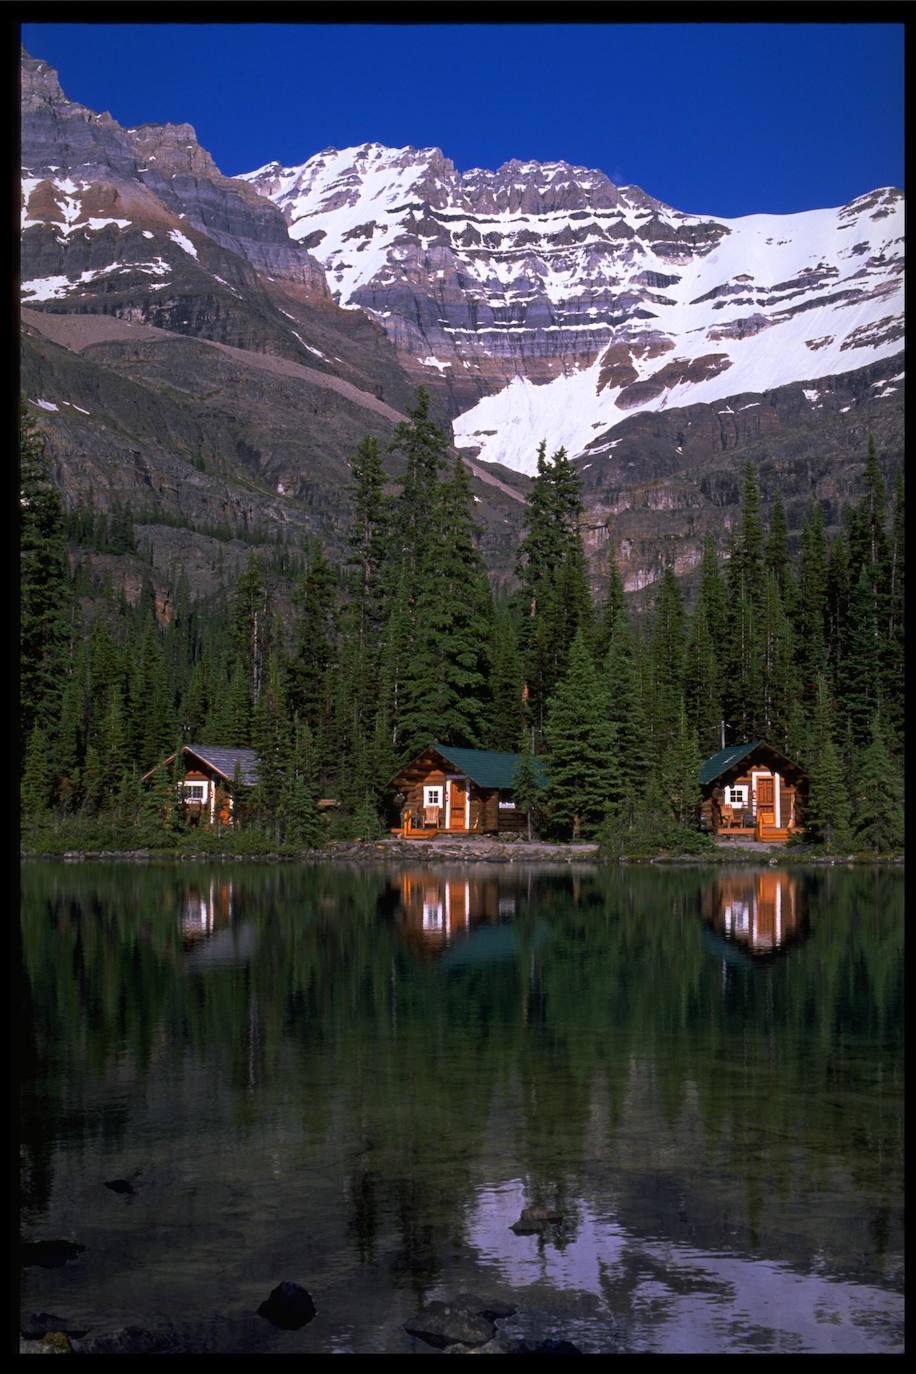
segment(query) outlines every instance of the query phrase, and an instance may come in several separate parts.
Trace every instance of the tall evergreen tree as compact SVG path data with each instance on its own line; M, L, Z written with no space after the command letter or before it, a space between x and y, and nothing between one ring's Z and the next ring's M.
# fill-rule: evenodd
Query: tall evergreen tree
M61 500L53 484L42 438L23 403L20 408L19 456L20 582L20 739L23 750L36 722L47 735L55 728L67 674L70 593Z
M248 687L250 698L254 706L258 704L271 645L271 609L269 592L259 560L251 550L245 569L238 580L233 601L233 616L235 645Z
M442 484L433 526L433 538L417 577L415 637L404 675L404 705L400 718L403 748L410 754L439 737L455 745L478 746L486 734L488 709L486 652L492 631L492 602L473 518L469 478L462 460L457 456L449 480Z
M512 752L526 724L526 706L523 696L523 676L516 637L508 607L503 604L496 613L490 660L489 690L490 710L487 741L490 748Z
M577 840L595 835L603 822L609 807L621 800L622 782L617 762L615 731L608 718L607 703L583 631L578 631L570 651L569 668L548 704L546 733L548 784L544 794L551 824L559 834Z
M901 849L904 842L904 805L903 782L900 770L890 757L884 740L879 717L876 713L870 721L870 737L866 748L857 755L854 773L855 785L855 809L853 828L855 842L859 845L877 852Z
M813 746L808 758L809 790L806 814L806 828L812 838L832 848L844 847L848 842L850 822L849 798L841 759L835 742L833 706L825 678L822 674L818 680L813 733Z

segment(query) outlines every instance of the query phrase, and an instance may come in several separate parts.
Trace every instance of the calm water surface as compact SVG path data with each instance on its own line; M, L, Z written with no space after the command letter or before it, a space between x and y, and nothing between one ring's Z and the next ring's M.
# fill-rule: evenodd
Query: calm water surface
M425 1302L469 1291L518 1306L503 1335L568 1338L588 1352L895 1352L903 1345L902 873L891 871L527 870L513 866L355 870L326 866L27 864L22 875L22 1238L66 1238L87 1247L74 1264L22 1270L22 1311L53 1311L73 1327L171 1327L193 1351L431 1352L401 1327ZM299 1332L279 1332L255 1311L281 1279L302 1283L314 1297L318 1316ZM525 1205L545 1205L562 1216L540 1235L518 1236L510 1228ZM133 1195L105 1188L114 1177L132 1181Z

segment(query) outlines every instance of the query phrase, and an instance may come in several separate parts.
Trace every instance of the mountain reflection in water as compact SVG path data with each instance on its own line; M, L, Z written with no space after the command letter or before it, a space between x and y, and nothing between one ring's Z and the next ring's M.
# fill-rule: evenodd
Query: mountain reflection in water
M411 1352L403 1325L424 1302L472 1290L519 1307L513 1330L566 1337L587 1350L892 1350L902 1348L902 874L891 870L525 869L519 866L348 870L342 866L29 864L22 873L22 1235L27 1242L62 1237L87 1247L65 1270L24 1270L23 1309L56 1312L73 1327L179 1324L185 1331L214 1313L193 1350ZM257 1306L286 1277L309 1287L319 1316L298 1334L266 1329ZM510 1230L523 1207L544 1207L560 1219L533 1236ZM103 1180L138 1176L128 1200L104 1189Z

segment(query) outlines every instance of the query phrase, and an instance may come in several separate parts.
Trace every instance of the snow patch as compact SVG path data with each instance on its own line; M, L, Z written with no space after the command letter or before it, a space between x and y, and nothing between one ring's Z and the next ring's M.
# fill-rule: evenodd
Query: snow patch
M197 249L191 241L179 230L174 229L169 232L169 238L185 251L188 254L197 259L198 255Z
M46 411L52 412L56 412L60 409L57 404L49 402L43 399L37 399L30 402L34 405Z

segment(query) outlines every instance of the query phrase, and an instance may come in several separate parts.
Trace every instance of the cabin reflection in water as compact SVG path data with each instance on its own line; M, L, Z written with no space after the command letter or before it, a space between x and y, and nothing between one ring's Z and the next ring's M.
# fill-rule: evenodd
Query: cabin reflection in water
M482 924L496 925L511 920L517 912L516 894L506 891L505 879L445 875L417 869L399 874L394 884L399 901L396 916L401 935L407 945L417 952L434 954Z
M729 873L715 880L704 892L704 917L708 925L722 938L753 956L765 956L775 953L804 938L804 932L798 880L786 871L769 871L752 873Z
M206 888L190 887L186 892L179 919L183 948L187 951L230 925L233 913L233 884L229 881L218 881L214 877Z

